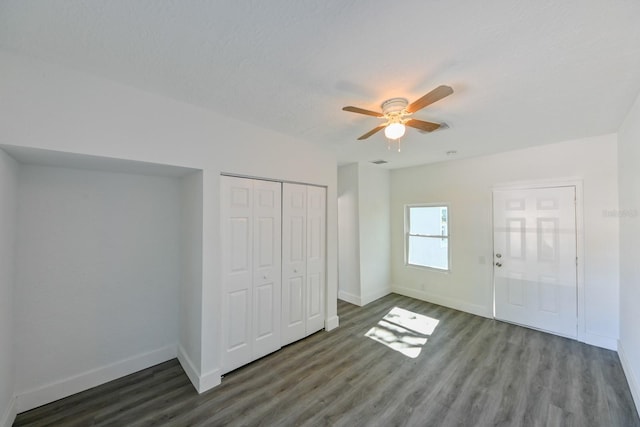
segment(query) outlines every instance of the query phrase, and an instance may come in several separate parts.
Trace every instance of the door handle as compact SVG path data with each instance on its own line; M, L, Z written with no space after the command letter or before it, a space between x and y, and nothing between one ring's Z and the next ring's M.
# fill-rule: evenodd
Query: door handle
M494 264L498 267L501 267L503 265L499 262L497 262Z

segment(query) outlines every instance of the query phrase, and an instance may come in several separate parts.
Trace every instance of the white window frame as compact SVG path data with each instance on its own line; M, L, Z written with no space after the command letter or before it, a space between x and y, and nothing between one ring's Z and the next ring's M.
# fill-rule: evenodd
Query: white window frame
M407 204L404 208L404 234L405 262L405 266L430 270L447 273L451 272L451 248L450 244L451 230L451 223L450 206L446 203L422 203L420 204ZM447 261L448 267L447 269L431 266L409 263L409 248L410 236L415 236L429 238L447 239ZM423 207L438 207L447 209L447 236L435 235L426 235L410 234L410 208L420 208Z

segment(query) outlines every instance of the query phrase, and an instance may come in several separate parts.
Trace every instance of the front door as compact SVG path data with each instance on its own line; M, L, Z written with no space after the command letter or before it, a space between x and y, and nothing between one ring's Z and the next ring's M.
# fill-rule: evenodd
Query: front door
M577 338L576 214L576 190L574 186L507 190L494 190L493 195L494 246L494 278L495 318L543 330L567 337Z

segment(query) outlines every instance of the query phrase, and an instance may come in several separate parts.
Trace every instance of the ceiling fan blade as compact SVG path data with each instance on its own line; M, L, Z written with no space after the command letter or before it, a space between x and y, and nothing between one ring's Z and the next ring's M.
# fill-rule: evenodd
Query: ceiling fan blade
M438 87L412 103L407 107L407 112L413 113L443 98L453 93L453 90L450 86L442 85Z
M378 126L370 131L359 137L358 140L363 140L368 138L386 127L386 125L384 124L379 126Z
M440 128L440 124L415 119L411 119L406 122L405 123L406 126L412 127L426 132L430 132Z
M361 114L377 117L381 117L385 116L382 113L351 106L347 106L342 108L344 109L342 110Z

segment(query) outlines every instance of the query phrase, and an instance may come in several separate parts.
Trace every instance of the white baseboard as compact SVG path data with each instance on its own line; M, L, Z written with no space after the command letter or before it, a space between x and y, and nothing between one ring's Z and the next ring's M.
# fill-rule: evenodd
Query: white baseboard
M374 292L369 293L362 297L362 306L364 306L376 300L392 293L391 287L381 289Z
M200 377L199 370L195 366L192 361L187 354L183 347L179 344L177 354L177 358L181 366L192 384L196 390L200 390Z
M622 342L618 340L618 354L633 398L637 410L640 414L640 379L637 375L630 363L623 348Z
M198 390L199 393L203 393L221 384L221 375L219 369L215 369L201 376L200 381L200 386Z
M16 418L17 412L15 403L16 399L12 398L10 401L9 405L4 412L2 417L0 420L0 427L11 427Z
M392 291L399 294L429 302L451 308L469 313L488 318L493 318L493 316L490 308L479 305L469 303L450 298L434 295L420 290L409 288L393 286Z
M363 306L361 297L344 291L339 291L338 294L338 299L358 306Z
M216 369L204 375L200 375L198 370L193 363L182 346L178 346L177 358L186 374L194 387L198 393L202 393L215 387L221 383L221 378L220 371Z
M586 332L580 340L579 336L579 340L587 344L611 350L616 351L618 350L618 341L617 339Z
M488 318L494 318L490 308L468 303L450 298L434 295L424 291L410 288L393 286L392 291L396 293L444 306L473 314ZM578 340L587 344L615 351L618 351L618 341L614 338L599 335L593 333L587 332L578 336Z
M339 299L347 302L361 307L389 294L393 292L390 286L387 288L381 289L367 294L363 296L356 295L343 291L339 291L338 294Z
M325 320L325 329L326 331L330 331L337 328L339 325L339 318L337 315L329 318Z
M141 354L64 379L16 394L16 411L20 413L88 389L172 359L177 356L177 346L176 344Z

